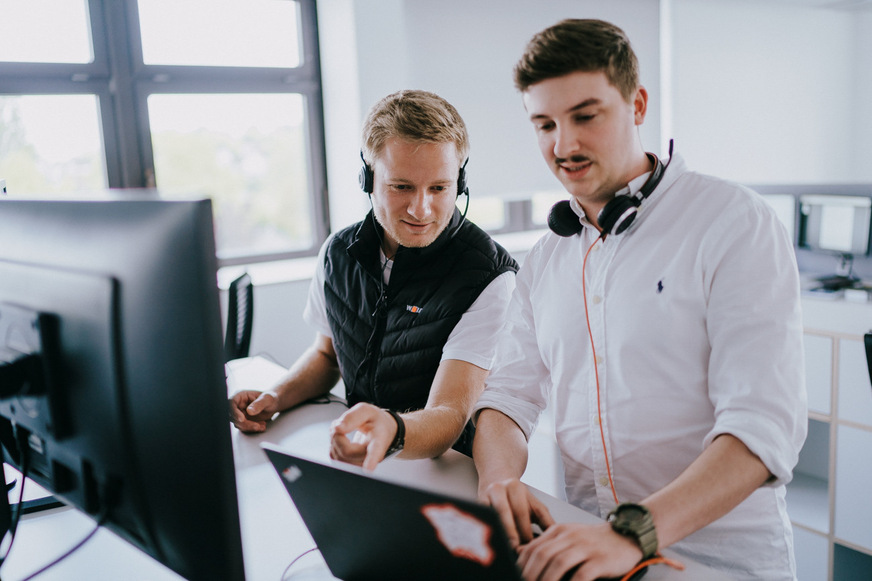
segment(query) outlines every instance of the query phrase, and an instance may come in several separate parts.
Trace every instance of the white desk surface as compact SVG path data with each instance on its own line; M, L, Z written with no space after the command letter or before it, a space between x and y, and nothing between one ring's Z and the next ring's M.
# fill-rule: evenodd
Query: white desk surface
M307 554L286 571L289 564L298 556L315 545L279 479L260 447L260 443L269 442L313 459L325 461L329 459L327 431L330 423L345 410L343 404L310 405L282 414L263 435L245 435L231 428L236 467L243 550L247 581L320 581L333 579L318 552ZM108 530L101 529L91 540L60 564L38 577L38 581L68 581L72 579L87 579L91 581L181 581L181 577L144 554ZM2 569L4 580L14 581L25 577L84 537L94 526L93 520L74 509L60 508L23 516L12 552ZM472 460L458 453L451 451L437 460L391 460L382 462L376 473L402 482L467 498L476 498L477 478ZM267 389L284 369L261 358L251 358L230 363L228 382L230 392L247 388ZM645 581L672 580L725 581L730 578L665 550L665 554L686 564L684 573L662 565L651 567ZM599 523L599 518L544 493L538 493L558 522Z

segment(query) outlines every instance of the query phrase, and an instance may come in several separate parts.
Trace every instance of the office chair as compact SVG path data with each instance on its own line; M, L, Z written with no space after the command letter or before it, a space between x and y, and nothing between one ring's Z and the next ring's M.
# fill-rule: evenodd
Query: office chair
M864 344L866 356L867 363L867 367L870 378L870 382L872 382L872 329L870 331L864 334Z
M245 273L233 281L229 288L228 311L225 341L224 345L225 353L225 361L247 357L249 352L253 322L253 284L249 275Z

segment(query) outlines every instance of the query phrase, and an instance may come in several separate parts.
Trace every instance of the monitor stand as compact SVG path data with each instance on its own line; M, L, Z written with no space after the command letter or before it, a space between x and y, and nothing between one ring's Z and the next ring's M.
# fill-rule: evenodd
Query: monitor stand
M839 261L834 274L817 277L814 279L818 284L815 290L827 292L834 292L855 287L861 280L852 274L853 268L853 255L842 253L838 255Z

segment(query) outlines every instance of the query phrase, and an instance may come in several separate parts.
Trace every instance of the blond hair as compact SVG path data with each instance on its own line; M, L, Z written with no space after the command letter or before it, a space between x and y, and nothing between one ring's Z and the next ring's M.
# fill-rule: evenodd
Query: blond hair
M455 143L460 164L468 157L469 140L466 126L462 118L452 105L434 93L418 90L403 90L387 96L374 105L367 116L363 126L361 152L366 162L371 165L374 159L380 155L388 139L395 137L414 143Z

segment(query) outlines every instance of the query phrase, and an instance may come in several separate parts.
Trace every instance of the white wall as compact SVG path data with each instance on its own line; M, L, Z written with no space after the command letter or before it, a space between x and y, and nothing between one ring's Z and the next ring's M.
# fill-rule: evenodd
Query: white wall
M513 86L512 69L532 34L566 17L593 17L611 20L626 30L640 58L642 80L651 95L651 114L641 131L644 145L655 152L660 144L659 2L650 0L624 0L608 2L593 0L550 0L546 2L461 0L324 0L319 3L326 118L328 126L327 152L334 228L356 221L369 206L357 187L359 135L362 118L376 101L394 91L409 88L426 89L442 95L457 108L469 127L472 149L468 168L473 204L476 196L511 195L527 197L536 192L561 188L542 160L519 95ZM354 23L353 34L348 31L349 17Z
M857 61L855 68L852 109L856 117L852 142L854 146L851 160L852 174L854 181L872 182L872 105L872 36L872 6L865 11L852 14L853 27L852 34L855 44L853 52Z
M740 0L671 0L672 26L672 131L677 147L695 170L749 183L803 183L872 181L870 136L872 120L868 105L872 81L872 44L864 31L870 30L871 14L816 6L811 2Z

